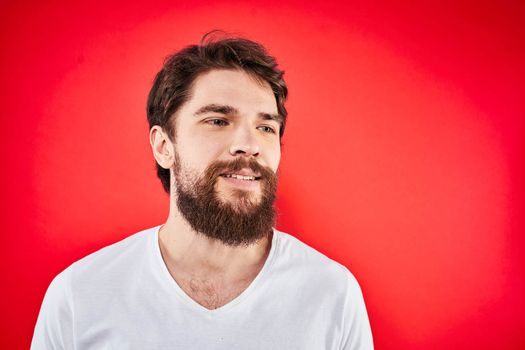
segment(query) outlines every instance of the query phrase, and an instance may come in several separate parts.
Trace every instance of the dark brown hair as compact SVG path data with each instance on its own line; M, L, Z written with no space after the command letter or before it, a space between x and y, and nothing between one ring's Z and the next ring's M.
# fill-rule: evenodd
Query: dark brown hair
M284 104L287 96L287 87L283 77L284 72L279 69L274 58L268 54L265 48L259 43L239 37L228 37L216 38L217 32L212 32L205 35L199 45L191 45L172 55L167 57L162 68L156 76L147 100L147 116L150 128L157 125L163 128L173 140L175 136L175 122L172 117L181 106L189 99L193 82L201 74L214 69L235 69L242 70L260 80L265 81L270 85L274 94L279 114L282 118L282 124L280 130L281 138L284 132L287 114ZM170 171L156 164L158 175L166 192L170 192Z

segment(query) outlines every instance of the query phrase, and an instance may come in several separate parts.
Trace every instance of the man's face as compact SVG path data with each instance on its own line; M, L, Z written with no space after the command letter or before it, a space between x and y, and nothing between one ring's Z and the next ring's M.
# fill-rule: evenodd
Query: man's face
M173 170L174 180L173 187L179 209L194 230L232 245L252 242L270 231L274 220L273 204L276 186L276 173L280 158L279 119L274 95L269 85L256 80L245 72L234 70L213 70L199 76L194 82L190 99L180 108L175 117L175 137L176 163Z

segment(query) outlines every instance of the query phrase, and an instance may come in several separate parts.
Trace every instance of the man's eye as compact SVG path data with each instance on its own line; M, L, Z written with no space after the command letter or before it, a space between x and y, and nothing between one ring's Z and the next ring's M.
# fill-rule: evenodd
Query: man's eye
M260 126L259 129L263 131L263 132L275 134L276 132L272 127L266 126Z
M226 121L222 119L211 119L206 121L207 124L218 126L227 126L229 123Z

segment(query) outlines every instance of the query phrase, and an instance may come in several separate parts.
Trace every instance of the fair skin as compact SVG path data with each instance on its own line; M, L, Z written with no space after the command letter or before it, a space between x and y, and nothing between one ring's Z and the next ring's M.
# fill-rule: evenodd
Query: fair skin
M278 114L275 98L269 85L258 81L246 73L238 70L212 70L197 77L194 82L190 99L176 113L176 139L173 143L162 128L155 126L150 130L150 141L154 156L159 165L167 169L172 169L175 161L175 151L178 153L185 176L198 178L213 161L231 161L239 157L253 158L276 173L280 159L280 146ZM193 231L177 209L175 189L176 184L172 181L168 219L159 232L159 243L162 255L168 269L177 283L191 299L207 309L216 309L230 302L242 293L259 273L269 253L271 242L268 236L248 246L229 246ZM241 190L249 194L251 200L257 202L262 195L260 182L245 180L236 176L258 176L249 169L242 169L233 177L219 177L215 188L220 200L235 206L238 199L234 192ZM173 180L173 169L170 174Z

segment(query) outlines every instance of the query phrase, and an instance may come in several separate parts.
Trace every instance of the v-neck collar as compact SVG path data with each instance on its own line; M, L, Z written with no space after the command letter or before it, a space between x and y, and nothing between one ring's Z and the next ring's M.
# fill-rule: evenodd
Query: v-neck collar
M254 279L244 291L235 298L226 304L216 309L209 309L201 305L189 296L177 283L170 273L162 257L159 239L159 232L162 224L154 229L154 233L150 238L150 245L157 267L160 271L162 280L187 306L197 312L209 315L217 315L224 314L249 297L253 290L256 290L258 285L263 281L275 258L279 243L279 232L273 229L270 251L263 266Z

